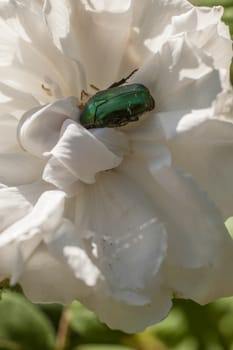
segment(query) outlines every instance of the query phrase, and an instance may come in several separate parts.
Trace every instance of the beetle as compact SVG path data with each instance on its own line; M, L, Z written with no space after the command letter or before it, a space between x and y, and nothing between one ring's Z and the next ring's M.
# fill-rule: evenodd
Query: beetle
M134 70L130 75L122 79L118 82L113 83L110 87L104 90L101 90L91 97L84 106L79 119L81 125L88 129L95 128L112 127L118 127L126 125L130 122L137 121L142 114L155 108L155 102L148 89L142 84L136 83L128 84L124 84L130 76L134 74L136 70Z

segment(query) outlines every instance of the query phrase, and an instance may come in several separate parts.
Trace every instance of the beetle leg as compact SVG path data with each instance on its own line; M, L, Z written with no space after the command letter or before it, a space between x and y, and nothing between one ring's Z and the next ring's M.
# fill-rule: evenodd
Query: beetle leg
M108 89L111 88L119 86L125 83L134 73L138 71L138 69L136 69L132 71L127 77L122 79L119 81L114 83L108 87Z
M91 97L89 96L91 95L84 90L81 90L80 103L78 106L80 109L83 109L87 101L87 98Z
M93 84L90 84L90 87L95 90L98 91L100 91L100 89Z
M83 91L82 89L81 94L80 100L83 101L84 97L88 97L91 95L88 93L84 90Z

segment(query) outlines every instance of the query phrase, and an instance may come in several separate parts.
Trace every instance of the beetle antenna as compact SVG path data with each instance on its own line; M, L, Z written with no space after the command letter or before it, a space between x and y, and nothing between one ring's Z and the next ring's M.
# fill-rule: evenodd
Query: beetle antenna
M134 74L139 70L137 69L134 70L126 77L117 82L114 83L107 88L110 88L116 87L123 84Z

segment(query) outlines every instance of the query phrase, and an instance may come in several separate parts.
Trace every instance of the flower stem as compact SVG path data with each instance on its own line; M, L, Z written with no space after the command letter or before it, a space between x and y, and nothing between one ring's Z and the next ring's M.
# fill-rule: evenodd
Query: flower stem
M69 308L64 308L60 319L57 335L56 339L55 350L65 350L67 344L69 331L69 323L71 315L70 312Z

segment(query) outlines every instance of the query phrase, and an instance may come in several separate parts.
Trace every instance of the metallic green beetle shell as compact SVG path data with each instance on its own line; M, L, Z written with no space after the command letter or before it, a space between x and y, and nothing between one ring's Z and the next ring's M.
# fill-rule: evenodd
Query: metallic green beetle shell
M126 85L122 85L97 92L94 96L89 99L80 116L80 123L86 128L120 127L129 123L129 122L138 120L140 115L148 111L154 110L155 102L148 89L143 84L128 84Z

